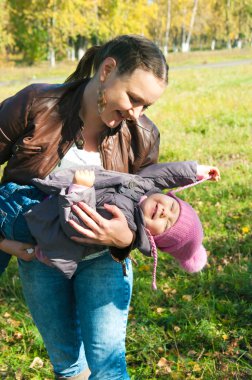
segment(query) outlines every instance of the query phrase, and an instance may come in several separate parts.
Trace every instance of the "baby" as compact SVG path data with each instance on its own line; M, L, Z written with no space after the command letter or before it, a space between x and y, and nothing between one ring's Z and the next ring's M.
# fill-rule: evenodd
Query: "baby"
M167 195L162 194L160 190L190 184L210 174L215 181L219 178L219 172L217 168L199 165L192 161L151 165L136 175L108 171L97 167L87 167L85 172L68 169L51 174L43 180L34 178L33 184L43 197L47 194L47 199L42 202L32 206L25 215L32 237L36 241L48 263L60 269L69 279L73 275L80 261L91 253L107 249L108 247L81 245L68 238L77 235L77 231L71 227L76 223L81 222L71 208L73 204L84 201L104 217L110 220L111 216L104 207L104 203L114 204L122 210L132 231L135 231L135 239L131 247L125 249L109 248L113 258L121 262L127 257L131 249L137 248L147 256L153 255L156 262L156 245L162 250L171 253L187 271L192 272L202 269L206 262L206 254L202 244L203 235L201 225L196 213L188 204L171 193ZM2 233L7 237L2 223Z
M162 250L168 252L175 257L183 268L190 272L200 271L206 262L206 253L202 245L203 234L201 224L195 211L186 203L171 193L167 195L162 194L161 190L195 183L200 179L212 176L212 180L218 180L219 172L217 168L199 165L193 161L155 164L145 168L137 175L109 171L96 167L87 167L86 170L92 170L88 175L89 186L72 186L72 182L76 169L68 169L51 174L44 180L36 179L32 182L45 193L57 195L57 201L52 197L38 205L34 206L26 216L29 227L44 255L50 259L50 263L65 273L67 277L71 278L75 271L78 263L86 256L94 252L108 248L99 246L93 247L80 245L68 238L77 235L77 231L71 227L76 223L80 224L81 222L72 210L72 205L83 201L96 210L103 217L110 219L111 215L104 209L104 204L112 204L118 206L126 217L129 227L136 235L132 246L125 249L109 248L113 258L123 263L124 259L129 255L131 249L138 248L143 254L157 258L156 245ZM79 172L73 181L83 183L82 176ZM89 228L84 223L83 228ZM95 186L90 186L93 182Z
M179 263L182 268L191 273L199 271L204 267L207 261L207 257L205 249L202 244L203 236L202 226L198 216L194 209L187 203L174 195L174 191L166 194L158 193L154 193L149 196L143 195L139 202L139 207L142 212L145 230L151 243L152 255L154 257L153 288L156 289L156 283L157 247L164 252L169 252ZM92 170L79 170L74 173L73 183L69 188L69 192L76 192L81 191L85 188L92 187L95 181L95 172ZM219 180L219 172L217 168L211 168L209 171L215 181Z

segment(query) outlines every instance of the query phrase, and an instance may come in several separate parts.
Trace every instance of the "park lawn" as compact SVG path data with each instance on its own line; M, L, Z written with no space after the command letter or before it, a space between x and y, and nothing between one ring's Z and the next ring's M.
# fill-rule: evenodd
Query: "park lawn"
M134 252L139 265L133 269L135 275L133 298L129 318L127 341L127 362L132 380L176 379L218 379L223 380L252 378L252 316L251 235L252 203L251 199L252 167L252 64L232 67L176 70L170 72L170 83L165 95L147 112L160 128L161 136L160 161L197 160L203 164L214 164L221 169L222 180L218 183L206 183L181 193L181 197L191 203L199 213L204 227L205 235L204 244L209 254L208 267L199 274L190 275L183 272L167 254L159 254L156 292L151 290L152 260ZM15 260L0 280L0 376L4 379L38 380L53 379L52 370L45 349L22 298ZM39 357L41 361L29 368L35 357Z
M55 67L50 67L48 62L44 62L31 66L23 66L20 62L17 66L16 62L12 59L5 60L0 58L0 101L9 96L10 96L28 84L36 82L61 83L75 70L76 62L68 61L57 62ZM171 69L189 68L192 65L202 65L223 63L229 61L251 60L252 52L252 47L247 47L243 49L217 50L213 51L201 51L185 53L169 53L168 60Z

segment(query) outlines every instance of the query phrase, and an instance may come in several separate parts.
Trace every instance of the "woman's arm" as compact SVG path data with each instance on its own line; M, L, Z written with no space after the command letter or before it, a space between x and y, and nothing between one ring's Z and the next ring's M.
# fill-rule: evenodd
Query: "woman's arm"
M81 202L71 208L76 214L90 229L86 229L70 219L69 223L75 230L84 236L83 238L77 237L72 237L72 240L84 244L95 244L111 246L121 248L125 248L131 245L134 237L133 232L129 229L127 221L121 210L117 206L104 204L105 209L112 214L112 219L108 220L104 218L86 204Z
M35 249L34 245L27 243L20 242L7 239L3 239L0 243L0 250L11 255L26 261L30 261L34 259L35 257Z
M0 105L0 164L2 164L9 160L12 153L12 147L18 138L22 135L24 130L27 126L28 118L28 114L30 109L34 94L34 85L29 85L31 86L26 87L13 96L4 100Z

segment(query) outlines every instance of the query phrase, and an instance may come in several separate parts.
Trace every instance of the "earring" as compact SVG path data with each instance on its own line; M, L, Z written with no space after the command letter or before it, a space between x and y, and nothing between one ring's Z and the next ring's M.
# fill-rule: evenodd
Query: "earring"
M105 109L107 102L106 103L105 92L105 88L104 90L101 81L98 89L97 92L97 103L98 113L101 114Z

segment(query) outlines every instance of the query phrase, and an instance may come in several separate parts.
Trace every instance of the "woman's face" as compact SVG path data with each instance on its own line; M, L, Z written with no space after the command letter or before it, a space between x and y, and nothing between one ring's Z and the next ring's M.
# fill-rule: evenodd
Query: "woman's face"
M174 225L178 219L180 212L180 207L178 201L172 197L162 194L158 193L154 193L142 201L140 205L144 215L145 225L153 236L161 234Z
M164 91L166 86L164 82L157 78L150 72L145 71L141 69L136 69L132 74L118 75L115 67L105 78L102 82L106 104L104 110L100 115L101 119L108 127L113 128L117 127L124 119L128 119L137 120L144 112L147 107L151 105L161 96Z

